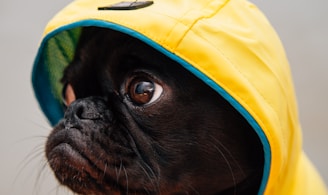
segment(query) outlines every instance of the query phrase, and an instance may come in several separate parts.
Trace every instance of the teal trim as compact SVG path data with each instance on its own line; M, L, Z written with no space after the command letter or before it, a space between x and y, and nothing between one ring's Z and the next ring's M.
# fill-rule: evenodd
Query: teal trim
M43 41L39 48L39 50L33 67L32 74L32 84L34 91L34 93L44 114L45 114L50 124L53 126L58 123L61 118L62 118L64 113L63 108L63 107L60 102L56 99L52 92L49 78L49 74L44 63L44 49L46 41Z
M265 160L264 165L263 178L258 194L260 195L264 193L268 180L270 172L271 154L270 145L265 134L259 125L246 109L243 107L221 87L216 83L190 64L178 56L162 47L162 46L145 36L129 28L105 21L97 20L84 20L82 21L76 22L59 28L48 34L43 40L39 49L34 66L32 76L32 81L36 96L43 111L52 125L55 125L63 116L63 109L61 105L52 95L49 81L42 57L44 48L48 40L55 36L59 33L68 30L79 27L91 26L104 27L124 33L136 38L144 42L177 62L211 87L231 104L249 123L257 133L263 145L264 155Z

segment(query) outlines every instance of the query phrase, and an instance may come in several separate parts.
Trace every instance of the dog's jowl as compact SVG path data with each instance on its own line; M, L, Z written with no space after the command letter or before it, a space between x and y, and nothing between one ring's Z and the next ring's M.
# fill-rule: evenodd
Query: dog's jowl
M46 143L45 152L48 163L59 183L78 194L93 195L126 195L130 194L145 195L173 195L191 194L209 195L246 194L289 195L310 194L323 195L327 192L317 173L302 151L300 131L292 82L288 65L283 49L275 32L255 6L244 0L225 1L183 0L168 0L121 2L112 1L106 5L94 0L78 0L59 12L48 25L36 59L33 71L33 86L40 106L53 127Z

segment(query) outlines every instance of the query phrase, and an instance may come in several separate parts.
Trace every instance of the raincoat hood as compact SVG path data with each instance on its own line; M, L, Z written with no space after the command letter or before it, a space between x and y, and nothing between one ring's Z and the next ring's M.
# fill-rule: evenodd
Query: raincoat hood
M259 137L262 143L265 159L262 182L258 194L286 194L290 195L313 194L318 195L327 194L325 187L320 177L302 150L301 134L293 85L289 66L281 42L269 23L259 10L252 4L244 0L157 0L141 8L135 9L130 7L126 10L130 4L123 4L122 10L106 10L113 9L109 5L118 4L119 0L76 0L58 13L47 25L35 62L32 77L35 94L43 111L53 126L63 117L63 108L61 104L61 93L62 87L59 81L63 70L73 58L77 42L82 28L86 26L95 26L107 28L125 33L144 42L173 60L177 62L211 87L229 102L247 120Z

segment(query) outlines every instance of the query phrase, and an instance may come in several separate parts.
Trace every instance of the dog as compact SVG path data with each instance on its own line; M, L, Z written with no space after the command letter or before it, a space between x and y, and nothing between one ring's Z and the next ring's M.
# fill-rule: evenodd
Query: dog
M48 162L59 182L79 194L98 195L139 194L163 195L196 194L206 195L223 194L256 194L262 180L264 159L261 142L250 125L231 105L210 87L176 62L137 39L125 34L108 29L97 27L84 27L76 49L75 57L65 70L62 78L63 88L63 103L66 108L63 119L55 126L48 138L46 145L46 155Z

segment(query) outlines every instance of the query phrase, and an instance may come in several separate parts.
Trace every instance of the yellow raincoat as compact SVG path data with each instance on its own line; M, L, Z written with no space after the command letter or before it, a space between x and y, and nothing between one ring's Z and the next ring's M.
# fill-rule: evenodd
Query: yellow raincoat
M265 160L262 182L258 194L277 195L323 195L328 194L320 177L302 150L301 134L294 91L289 67L283 48L279 39L269 23L256 6L244 0L156 0L150 5L138 9L124 10L101 10L119 2L119 0L76 0L58 13L48 24L35 61L32 78L35 94L42 109L52 125L56 124L63 116L63 110L60 99L62 87L59 80L66 65L72 60L82 26L99 26L119 31L141 40L176 61L210 86L218 93L226 99L246 118L258 135L263 145ZM122 4L123 9L127 8L136 3Z

